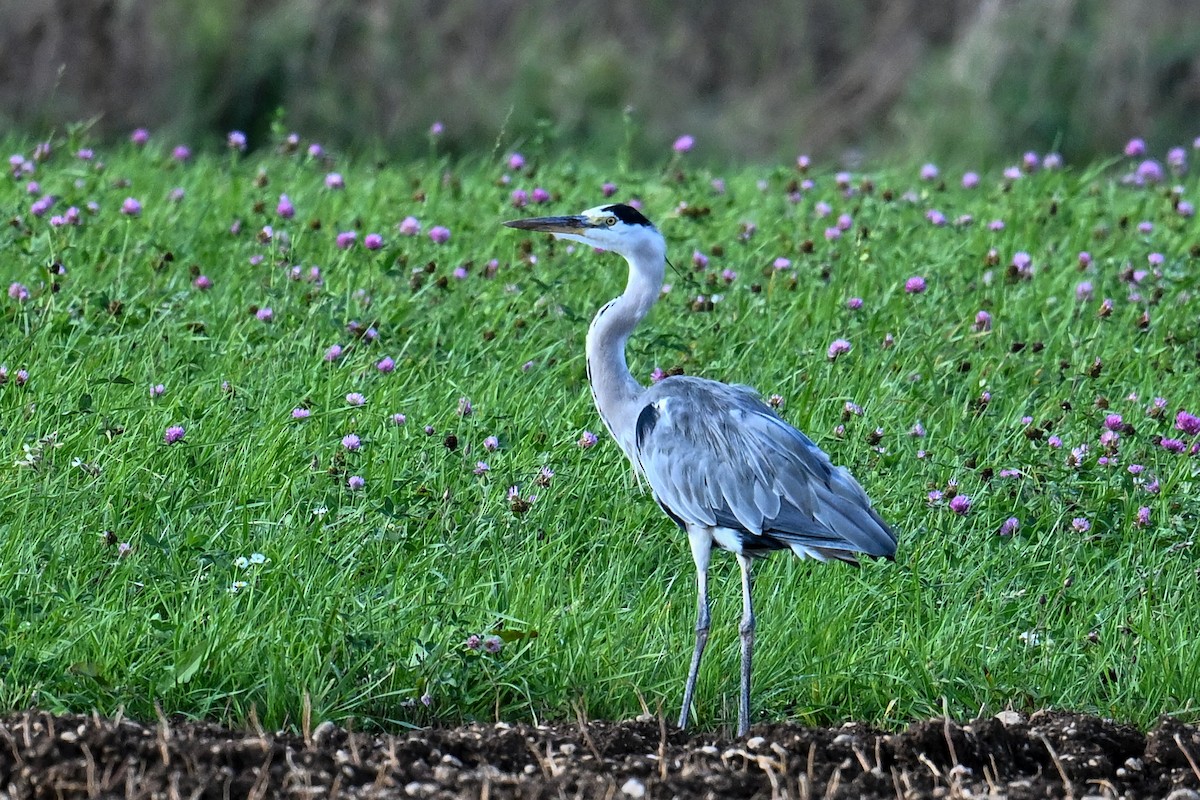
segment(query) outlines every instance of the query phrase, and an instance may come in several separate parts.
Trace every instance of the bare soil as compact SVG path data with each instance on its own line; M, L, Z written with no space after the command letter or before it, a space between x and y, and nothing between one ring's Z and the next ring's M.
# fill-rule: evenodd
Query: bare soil
M424 730L396 735L356 733L324 723L308 735L229 730L212 724L168 720L149 725L122 719L54 715L33 711L0 718L0 800L79 797L122 798L337 797L520 798L731 798L1088 797L1200 799L1200 729L1164 718L1146 734L1133 727L1079 714L1040 712L1028 719L1009 713L964 724L941 720L916 723L903 733L889 734L856 724L819 730L788 724L757 726L745 741L678 731L660 720L535 726L498 724Z

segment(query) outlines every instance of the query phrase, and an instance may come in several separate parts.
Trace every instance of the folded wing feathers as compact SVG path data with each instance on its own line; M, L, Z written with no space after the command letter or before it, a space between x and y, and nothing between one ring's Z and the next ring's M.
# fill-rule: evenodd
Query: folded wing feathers
M871 506L861 487L844 468L833 466L827 455L799 431L785 423L748 388L683 376L666 379L647 390L645 401L662 408L654 425L639 436L638 461L658 499L683 520L701 525L731 527L756 535L767 535L818 557L853 560L852 552L891 557L895 550L895 536Z

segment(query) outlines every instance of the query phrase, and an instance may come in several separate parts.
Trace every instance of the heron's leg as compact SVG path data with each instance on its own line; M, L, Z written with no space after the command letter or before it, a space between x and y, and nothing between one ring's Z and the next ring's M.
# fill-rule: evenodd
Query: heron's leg
M738 553L737 558L741 569L744 612L739 628L741 643L741 688L738 717L738 737L745 736L749 727L751 668L754 640L755 620L752 604L752 586L751 557Z
M711 536L707 530L689 528L688 532L691 548L697 571L697 616L695 646L689 669L678 727L685 728L692 702L700 664L709 634L710 618L707 594L707 573L711 554L712 542Z

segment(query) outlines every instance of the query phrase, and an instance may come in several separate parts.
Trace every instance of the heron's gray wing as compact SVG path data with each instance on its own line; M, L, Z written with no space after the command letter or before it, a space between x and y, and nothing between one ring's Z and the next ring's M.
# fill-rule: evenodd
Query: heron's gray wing
M834 466L827 455L803 434L779 418L752 390L697 378L673 376L646 390L636 426L636 453L639 466L659 502L677 522L728 528L745 534L749 547L774 548L785 546L816 557L851 557L855 553L891 558L896 548L896 536L872 507L862 488L844 468Z

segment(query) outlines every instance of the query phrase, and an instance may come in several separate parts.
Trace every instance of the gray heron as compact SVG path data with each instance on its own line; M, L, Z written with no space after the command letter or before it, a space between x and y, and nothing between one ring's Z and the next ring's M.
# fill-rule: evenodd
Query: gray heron
M707 576L713 546L732 552L740 564L743 612L740 624L741 664L738 736L745 736L749 727L750 684L755 624L752 601L752 559L788 548L799 557L857 563L857 555L894 559L897 543L895 534L874 509L858 482L802 433L783 420L750 388L696 377L672 376L646 388L628 370L624 349L630 334L660 298L667 253L664 237L640 211L622 203L592 208L577 215L521 219L503 223L515 229L542 232L622 255L629 266L625 291L599 308L586 336L586 366L591 392L602 421L636 471L645 478L662 510L687 533L697 572L698 611L693 649L678 726L685 728L710 627Z

